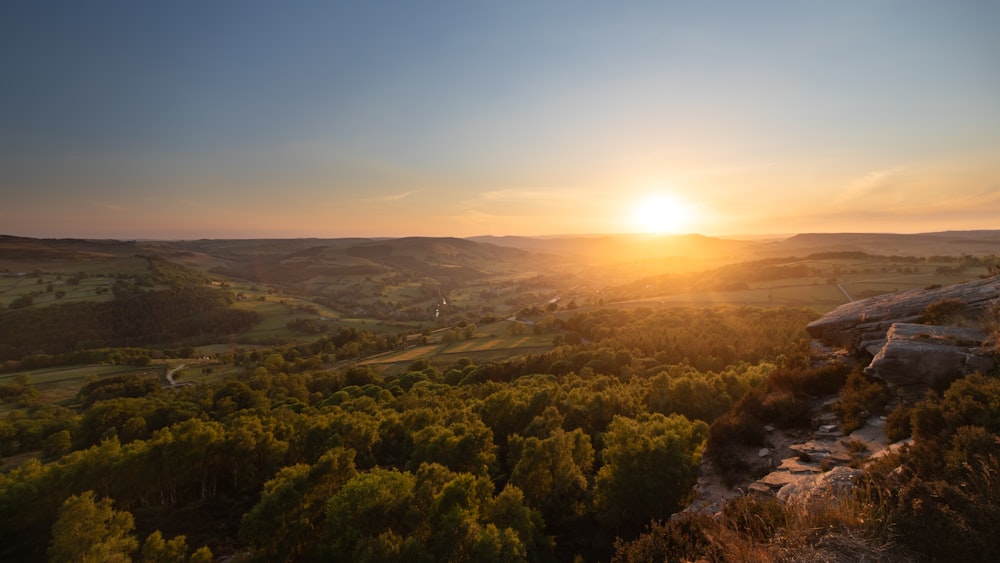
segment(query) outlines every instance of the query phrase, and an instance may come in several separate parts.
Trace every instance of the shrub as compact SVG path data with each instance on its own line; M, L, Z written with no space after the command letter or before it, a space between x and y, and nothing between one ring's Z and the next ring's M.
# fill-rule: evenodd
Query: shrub
M666 522L655 521L651 523L647 531L631 542L626 542L619 538L615 542L615 553L611 563L645 563L651 561L691 561L707 557L717 561L718 546L713 546L713 532L719 527L711 515L703 514L680 513Z
M12 301L8 306L9 309L19 309L29 307L33 305L33 298L29 295L22 295Z
M810 423L811 415L810 401L787 392L777 392L767 396L762 404L764 411L764 420L772 423L781 428L788 428L805 426Z
M834 363L815 368L801 369L779 369L772 373L767 382L766 388L770 391L785 391L797 394L805 394L817 396L836 393L845 383L851 368L841 363Z
M967 311L968 307L966 303L959 299L952 298L950 299L944 299L928 305L917 321L922 324L937 325L941 325L952 324L961 319Z
M911 417L912 411L911 407L901 405L890 413L887 418L884 427L885 432L890 441L895 442L905 439L911 435Z
M857 368L848 376L846 384L841 390L838 402L834 404L833 408L840 420L842 433L848 434L861 427L872 413L881 412L891 397L890 393L885 383L865 375Z

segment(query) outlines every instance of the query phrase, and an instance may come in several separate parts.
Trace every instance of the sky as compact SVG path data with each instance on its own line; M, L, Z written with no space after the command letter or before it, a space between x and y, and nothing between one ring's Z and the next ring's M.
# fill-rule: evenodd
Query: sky
M37 237L194 239L292 237L536 235L662 231L722 236L830 232L908 232L1000 228L1000 2L960 0L727 1L317 1L191 0L90 2L37 0L4 2L0 13L0 234Z

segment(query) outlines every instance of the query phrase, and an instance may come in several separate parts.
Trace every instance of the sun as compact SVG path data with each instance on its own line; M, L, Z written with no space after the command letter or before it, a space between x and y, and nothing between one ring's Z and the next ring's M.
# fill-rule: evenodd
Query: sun
M636 229L642 232L654 234L680 234L691 228L694 218L694 209L692 205L683 201L672 194L664 193L648 194L638 202L634 210L632 220Z

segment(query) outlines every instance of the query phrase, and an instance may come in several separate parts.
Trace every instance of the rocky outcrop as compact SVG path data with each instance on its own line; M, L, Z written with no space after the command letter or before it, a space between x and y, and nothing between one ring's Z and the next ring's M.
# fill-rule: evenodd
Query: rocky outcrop
M985 278L951 286L932 289L917 289L881 295L845 304L808 325L807 329L811 336L827 344L858 346L881 340L894 323L911 323L917 320L929 305L952 299L965 303L969 314L987 310L992 304L1000 302L1000 276Z
M977 329L958 327L933 326L904 323L893 323L889 329L883 342L864 373L881 379L894 386L903 387L916 385L921 386L940 387L956 377L977 372L988 373L997 367L993 354L982 347L988 335Z
M976 372L986 373L998 368L995 356L986 346L991 336L976 328L915 324L938 304L949 305L967 319L984 319L1000 301L1000 275L969 282L941 288L913 290L877 296L843 305L807 326L809 333L824 344L847 346L854 352L874 356L865 373L888 382L904 398L922 396L927 387L941 388L956 377Z
M953 378L975 372L990 373L998 369L995 335L967 326L939 326L914 323L930 312L927 307L943 302L949 307L933 307L932 311L959 312L967 324L974 324L994 313L991 308L1000 304L1000 275L943 288L914 290L878 296L846 304L808 325L807 329L815 340L812 347L814 366L835 361L850 363L869 355L873 357L864 372L887 381L903 402L922 397L928 387L942 388ZM885 417L872 412L864 425L847 436L842 435L833 407L837 397L815 399L812 430L790 433L767 426L767 447L746 451L745 459L760 478L737 491L722 488L710 466L703 464L703 471L695 490L698 499L687 510L717 512L728 498L744 493L773 496L784 502L809 504L814 499L840 498L851 488L867 462L903 447L906 441L890 444L884 431Z

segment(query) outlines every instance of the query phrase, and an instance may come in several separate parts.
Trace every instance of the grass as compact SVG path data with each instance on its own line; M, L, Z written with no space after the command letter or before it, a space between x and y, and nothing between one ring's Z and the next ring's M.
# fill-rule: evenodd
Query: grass
M779 503L776 499L747 496L734 498L724 507L721 518L713 518L706 515L685 515L665 523L654 523L647 532L633 542L620 544L614 562L626 563L653 560L705 560L764 563L821 561L828 562L869 561L900 562L913 560L896 541L892 527L891 511L878 492L863 484L848 492L821 491L807 502Z
M450 344L431 344L415 346L402 351L385 353L365 359L362 364L376 366L389 375L401 372L414 361L427 358L438 369L453 365L458 358L467 358L476 363L484 363L492 361L501 361L517 355L542 352L552 348L552 335L494 336L483 336L481 331L478 336L470 340L459 340ZM496 326L504 326L504 322Z
M0 382L8 382L20 375L29 375L29 382L39 393L39 401L46 403L65 403L73 400L81 388L89 378L128 374L147 375L153 377L162 378L164 371L164 364L156 364L142 368L126 365L92 365L51 368L10 373L0 375Z
M680 293L632 301L625 303L646 306L657 304L695 306L711 306L725 304L771 307L783 306L798 307L810 307L820 312L827 312L848 301L835 285L810 283L801 285L773 285L740 290Z
M779 279L753 283L746 289L719 291L681 292L620 303L615 305L639 304L646 306L653 304L707 306L722 304L748 305L770 307L776 306L809 307L821 313L828 312L849 301L837 284L844 288L855 301L874 295L927 287L935 284L945 286L972 280L987 272L984 268L969 268L960 273L938 273L938 266L955 266L951 263L891 261L887 259L802 261L817 272L812 277Z
M26 260L5 260L2 265L5 272L0 274L0 307L6 308L9 303L21 295L39 291L43 293L34 297L35 307L58 302L83 301L101 301L111 299L111 292L99 296L96 291L113 282L115 277L120 274L131 276L150 272L146 259L135 257L91 257L86 259ZM68 278L81 273L86 275L77 286L64 283ZM65 296L57 301L54 295L56 291L65 292ZM53 285L53 292L49 293L45 291L49 284Z

